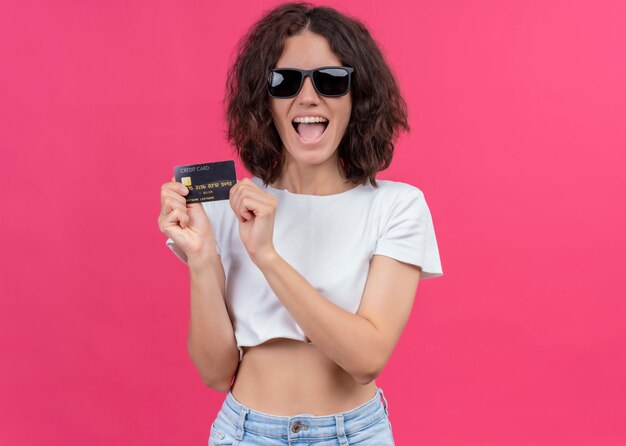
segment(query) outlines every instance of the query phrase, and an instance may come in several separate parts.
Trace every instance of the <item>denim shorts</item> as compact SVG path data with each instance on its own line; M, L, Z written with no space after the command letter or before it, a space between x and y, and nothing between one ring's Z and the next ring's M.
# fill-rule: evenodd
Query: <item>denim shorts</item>
M211 426L208 446L345 446L353 445L371 446L395 446L391 424L388 417L388 405L382 389L376 386L376 395L368 401L351 410L328 415L318 416L311 414L300 414L289 416L277 416L254 410L238 402L229 391L216 418Z

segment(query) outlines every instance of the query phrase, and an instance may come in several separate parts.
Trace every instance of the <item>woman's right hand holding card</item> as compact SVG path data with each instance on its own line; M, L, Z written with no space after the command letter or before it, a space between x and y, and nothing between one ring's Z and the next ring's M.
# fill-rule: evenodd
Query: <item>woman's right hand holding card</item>
M187 204L185 196L189 192L186 186L179 182L178 183L173 176L172 181L164 183L161 187L161 208L158 220L159 230L173 240L180 249L186 254L188 259L199 258L205 258L217 255L214 233L207 215L201 203Z

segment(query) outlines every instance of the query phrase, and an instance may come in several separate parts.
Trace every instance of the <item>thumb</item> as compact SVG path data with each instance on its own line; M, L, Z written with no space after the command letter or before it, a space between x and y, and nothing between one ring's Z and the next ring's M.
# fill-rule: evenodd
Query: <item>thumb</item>
M201 203L193 203L191 204L187 204L187 207L190 213L190 214L197 215L205 213L204 209Z

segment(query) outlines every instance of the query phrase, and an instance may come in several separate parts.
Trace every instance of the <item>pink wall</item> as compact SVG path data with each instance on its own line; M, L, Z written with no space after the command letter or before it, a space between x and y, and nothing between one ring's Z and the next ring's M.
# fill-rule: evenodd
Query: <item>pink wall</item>
M409 182L423 189L433 213L445 277L421 283L410 322L378 384L385 390L398 445L626 445L626 288L624 284L626 148L626 3L619 1L342 1L331 4L362 19L382 46L409 102L412 133L401 138L392 167L378 178ZM190 289L186 268L166 247L157 226L160 184L171 179L173 165L233 158L225 139L220 100L230 55L239 36L272 3L144 1L104 2L19 0L0 4L0 168L8 188L1 196L0 445L139 445L206 444L209 428L225 395L204 387L186 352ZM248 175L238 162L239 177Z

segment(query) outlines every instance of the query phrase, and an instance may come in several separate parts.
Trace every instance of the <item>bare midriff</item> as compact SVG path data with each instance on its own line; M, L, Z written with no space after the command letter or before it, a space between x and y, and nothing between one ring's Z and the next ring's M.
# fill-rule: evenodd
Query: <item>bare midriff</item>
M253 347L243 347L243 355L231 391L234 398L242 404L252 409L272 415L289 416L300 414L309 414L319 416L351 410L373 398L376 393L375 380L363 386L358 383L344 370L328 358L313 344L285 338L275 338Z

